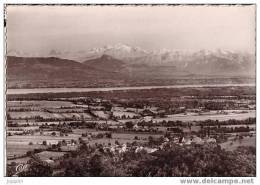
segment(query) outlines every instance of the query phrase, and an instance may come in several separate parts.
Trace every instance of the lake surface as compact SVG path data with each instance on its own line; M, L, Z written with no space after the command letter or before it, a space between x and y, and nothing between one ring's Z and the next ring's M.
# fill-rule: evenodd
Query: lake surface
M12 94L21 94L40 93L55 93L74 92L86 92L105 91L124 90L136 90L149 89L168 88L187 88L206 87L226 87L233 86L237 87L242 86L255 86L255 84L253 83L251 84L213 84L207 85L209 84L195 85L180 85L160 86L151 86L131 87L117 87L97 88L43 88L23 89L7 89L7 94L11 95Z

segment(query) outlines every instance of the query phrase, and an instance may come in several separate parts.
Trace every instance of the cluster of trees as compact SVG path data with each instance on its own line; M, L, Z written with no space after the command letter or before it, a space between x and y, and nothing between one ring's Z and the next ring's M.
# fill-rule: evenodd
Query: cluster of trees
M82 133L82 137L86 137L90 136L92 138L99 138L97 139L104 138L112 138L112 133L111 132L107 132L94 134L86 132L87 133Z
M217 146L213 146L189 147L182 147L176 146L176 148L165 151L161 151L154 153L150 159L141 161L132 171L133 176L191 176L195 177L208 176L250 176L255 176L256 172L255 149L249 148L240 148L233 152L228 152L223 150Z
M55 169L65 169L57 174L52 174L53 169L49 166L39 162L33 162L30 166L26 173L21 174L21 176L49 176L53 175L58 176L96 176L138 176L136 177L159 176L179 177L188 176L197 177L206 176L210 177L214 176L227 177L231 176L236 177L252 177L256 175L256 151L254 147L240 147L233 151L226 151L217 145L207 145L199 146L195 145L187 146L180 146L178 145L151 153L143 151L137 153L133 150L130 150L118 156L108 152L104 152L103 146L88 146L85 144L81 146L79 150L64 156L59 162Z
M247 118L249 119L239 120L232 119L224 121L214 120L196 121L189 122L185 122L177 120L178 121L173 121L169 120L169 121L165 120L158 122L160 121L153 123L155 122L147 121L149 122L143 121L138 123L138 126L146 126L151 127L155 126L172 127L184 127L199 126L203 127L204 126L217 126L219 127L227 125L251 125L256 124L256 118Z
M243 132L247 132L254 131L254 129L252 128L247 127L249 126L245 127L242 126L238 127L220 127L222 128L214 127L210 127L211 132L212 130L218 133L234 133Z
M131 116L123 114L122 116L118 116L112 115L115 120L118 119L137 119L141 117L139 115L135 115Z
M33 108L28 108L21 107L17 108L8 108L7 111L10 112L25 112L32 111L36 111L39 109Z
M256 118L247 118L249 119L239 120L231 119L224 121L212 120L208 120L197 122L196 125L213 126L230 125L249 125L256 124Z

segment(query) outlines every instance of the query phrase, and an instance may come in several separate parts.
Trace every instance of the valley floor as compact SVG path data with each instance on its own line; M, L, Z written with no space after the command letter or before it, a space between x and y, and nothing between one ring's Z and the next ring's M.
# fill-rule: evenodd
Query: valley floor
M78 92L73 89L69 92L65 89L58 90L52 89L11 90L7 95L7 102L6 113L7 117L6 144L7 168L8 176L17 175L24 176L36 176L31 173L31 168L37 160L50 173L45 176L103 176L86 170L84 174L76 174L68 171L66 164L75 157L79 158L83 157L91 163L92 157L98 155L102 166L102 160L109 161L120 169L122 173L102 174L106 176L145 176L153 171L136 172L140 166L133 167L134 171L130 173L123 170L126 160L135 160L141 166L141 161L134 158L139 155L150 158L158 157L161 161L160 155L164 152L176 159L182 157L174 153L178 150L190 150L197 151L196 147L201 147L205 150L218 150L219 154L224 153L236 160L235 153L241 150L255 150L256 142L256 110L255 87L243 85L217 85L212 86L187 86L134 89L128 88L111 89L95 92L86 90ZM176 171L162 172L161 176L185 176L186 171L181 174L177 169L171 168ZM192 168L184 160L183 165L187 165L190 176L195 174ZM205 176L223 175L221 171L215 171ZM250 168L250 173L243 175L250 176L255 173L254 169ZM19 165L25 166L22 170L16 171ZM254 164L253 152L249 162ZM226 176L234 175L225 172ZM38 92L42 94L26 94ZM206 159L201 159L207 164ZM146 167L153 163L149 163ZM79 168L81 164L75 168Z

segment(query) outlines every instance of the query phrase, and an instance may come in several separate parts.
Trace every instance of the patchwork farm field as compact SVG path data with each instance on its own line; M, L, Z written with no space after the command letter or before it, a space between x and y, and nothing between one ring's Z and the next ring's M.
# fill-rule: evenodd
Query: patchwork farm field
M30 157L21 157L23 158L9 159L7 161L8 164L14 163L21 164L26 164L27 162L28 161L32 158Z
M65 140L78 139L80 135L74 134L70 134L67 136L62 137L58 136L54 136L46 135L48 136L42 135L44 136L36 135L32 135L34 136L28 135L20 136L18 135L10 136L7 138L7 142L9 146L13 144L20 145L29 145L30 141L33 145L31 147L35 144L37 145L41 145L45 140L47 143L48 144L57 144L59 140L60 141L64 139Z
M7 140L7 146L6 144L7 151L6 149L7 153L7 158L16 156L20 156L24 155L29 151L31 151L35 149L46 149L46 146L39 144L29 145L27 142L23 141L19 142L19 141L9 143Z
M246 136L248 137L244 137L242 140L238 140L234 141L232 138L228 138L230 139L226 142L219 145L226 150L231 151L235 150L237 147L242 146L250 146L255 147L256 145L256 136L251 136L253 137Z
M51 132L45 132L40 137L39 133L36 134L32 136L31 135L25 136L16 135L7 137L7 152L8 150L7 156L21 156L26 154L26 152L31 151L35 149L43 149L48 148L46 147L53 144L57 144L60 141L64 140L69 142L73 140L77 141L80 137L89 144L91 145L98 144L105 144L107 145L109 143L114 144L116 141L120 143L131 143L135 141L143 143L143 142L147 142L149 136L151 136L155 138L161 137L163 135L155 134L147 134L137 133L133 134L121 133L112 133L112 137L108 139L109 138L103 138L91 139L82 137L83 132L84 133L91 133L92 135L96 135L100 133L106 133L106 131L98 131L94 129L75 129L72 134L68 134L68 136L61 137L59 136L50 136ZM47 142L47 146L42 145L42 144L45 140ZM70 148L68 147L62 147L63 150L67 150ZM139 138L137 139L139 140L135 140L135 137ZM75 149L75 147L71 148Z
M58 152L46 151L42 151L44 152L37 153L37 157L38 156L43 160L47 160L51 158L52 159L56 159L61 157L67 152Z
M31 101L25 100L27 101L7 101L7 107L36 107L51 108L55 108L66 107L75 106L74 104L68 101L48 101L44 100L40 101L36 100L38 101L30 100Z
M200 91L204 96L183 95L180 89L176 90L165 89L164 91L158 90L145 90L148 94L139 93L136 89L134 94L124 91L119 93L110 91L99 93L98 99L93 92L90 97L86 96L74 97L64 93L65 97L59 97L58 95L33 95L33 97L40 100L30 100L31 97L24 96L22 101L18 101L14 98L7 101L7 144L6 148L8 165L16 165L28 163L28 161L36 156L41 160L51 165L58 165L68 157L78 155L79 151L86 149L90 151L111 152L109 155L120 156L120 153L129 150L136 153L144 150L144 154L157 151L161 149L166 150L170 149L166 147L188 148L197 146L204 147L210 146L214 147L219 146L225 151L235 151L240 147L256 147L256 121L255 96L251 94L251 87L241 92L239 92L244 95L230 96L225 96L222 91L218 91L222 96L210 96L210 93L216 93L208 88L196 89L195 92ZM180 91L179 97L171 97L176 91ZM225 87L229 90L223 91L229 95L233 88ZM54 169L62 173L62 169ZM186 88L185 93L191 93ZM248 93L248 96L242 93Z
M56 119L71 118L80 119L84 118L87 119L91 119L89 118L93 117L86 113L52 113L40 111L34 111L28 112L29 111L25 112L10 112L9 115L14 119L26 119L31 118L33 119L35 117L40 117L44 119L49 119L53 118Z
M254 110L250 110L245 113L234 113L222 114L218 114L198 115L200 114L194 115L187 115L183 114L169 115L168 117L164 118L156 118L152 121L157 122L159 122L164 120L167 121L181 121L185 122L192 121L198 121L213 120L226 121L232 119L239 120L243 120L248 118L251 117L253 118L256 117L256 111Z

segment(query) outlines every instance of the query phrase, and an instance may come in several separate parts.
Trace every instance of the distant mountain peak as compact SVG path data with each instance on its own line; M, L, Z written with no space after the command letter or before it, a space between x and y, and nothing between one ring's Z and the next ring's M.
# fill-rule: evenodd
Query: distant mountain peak
M118 43L113 46L111 47L121 49L131 50L132 47L126 44L120 43Z
M62 53L53 49L49 52L50 57L51 56L56 56L61 54Z
M100 58L103 60L107 61L115 59L111 56L106 54L103 54Z

